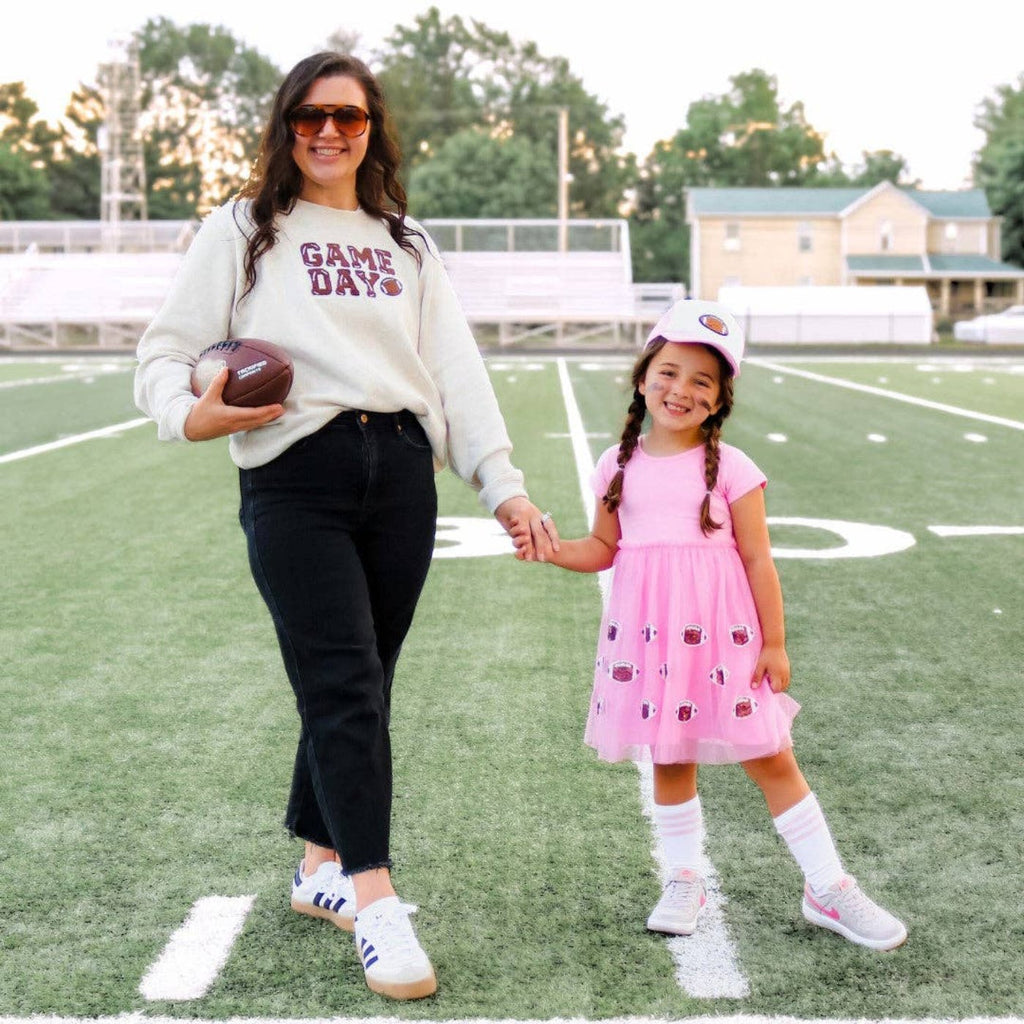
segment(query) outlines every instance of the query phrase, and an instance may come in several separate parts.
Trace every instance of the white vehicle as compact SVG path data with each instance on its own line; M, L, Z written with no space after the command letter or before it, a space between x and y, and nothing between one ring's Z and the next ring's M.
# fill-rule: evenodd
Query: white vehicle
M961 341L992 343L1024 343L1024 305L1014 305L1000 313L982 316L954 324L954 339Z

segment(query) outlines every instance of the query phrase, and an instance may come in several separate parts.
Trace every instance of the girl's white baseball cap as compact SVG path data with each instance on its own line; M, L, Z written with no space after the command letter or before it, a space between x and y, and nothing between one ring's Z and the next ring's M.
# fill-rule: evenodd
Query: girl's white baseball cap
M684 299L677 302L660 318L648 336L645 347L660 339L671 342L688 343L701 343L711 346L720 352L732 368L735 377L740 376L740 364L744 354L745 342L742 329L732 314L722 305L708 301L692 299Z

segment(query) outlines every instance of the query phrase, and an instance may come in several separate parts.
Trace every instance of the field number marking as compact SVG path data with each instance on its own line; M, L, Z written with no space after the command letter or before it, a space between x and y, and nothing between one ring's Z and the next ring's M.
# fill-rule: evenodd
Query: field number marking
M905 550L915 545L915 538L910 533L885 526L837 520L791 517L776 517L768 516L768 525L809 527L836 534L845 542L840 546L818 549L787 548L772 545L772 555L776 558L805 558L828 559L874 557L890 554Z

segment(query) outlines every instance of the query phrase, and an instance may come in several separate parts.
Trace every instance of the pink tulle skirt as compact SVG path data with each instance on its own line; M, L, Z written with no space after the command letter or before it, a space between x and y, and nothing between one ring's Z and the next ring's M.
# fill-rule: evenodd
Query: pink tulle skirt
M752 688L751 679L761 645L758 617L743 565L733 545L669 545L621 547L615 563L611 596L601 626L592 697L584 740L606 761L637 760L658 763L734 763L771 755L792 746L790 727L800 705L785 693L773 693L767 683Z

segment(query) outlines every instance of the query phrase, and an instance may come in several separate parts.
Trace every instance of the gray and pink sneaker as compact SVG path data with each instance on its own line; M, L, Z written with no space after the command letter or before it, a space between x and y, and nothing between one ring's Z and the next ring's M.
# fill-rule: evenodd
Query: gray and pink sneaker
M689 869L677 869L670 877L664 888L662 896L648 918L646 925L648 930L672 935L689 935L694 932L699 914L706 901L706 891L704 877L697 872Z
M865 895L853 877L847 876L820 895L814 894L809 885L805 887L801 911L807 921L838 933L854 943L876 950L891 950L901 945L907 939L907 931L904 924Z

